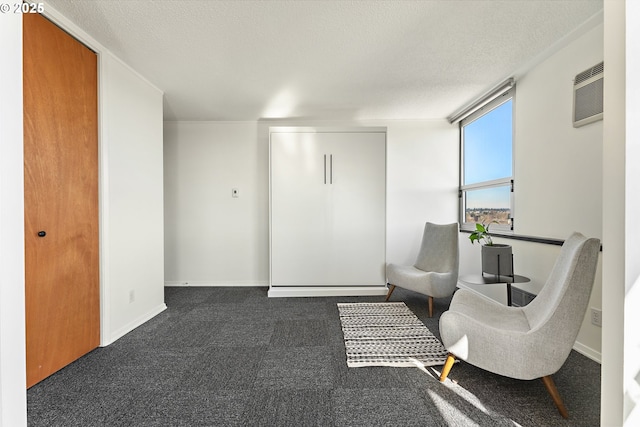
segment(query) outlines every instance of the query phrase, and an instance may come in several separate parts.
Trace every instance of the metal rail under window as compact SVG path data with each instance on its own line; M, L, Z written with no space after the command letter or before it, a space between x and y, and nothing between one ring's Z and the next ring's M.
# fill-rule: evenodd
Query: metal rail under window
M513 234L491 233L488 233L493 237L515 240L531 242L552 245L561 246L565 243L563 239L549 238L530 236ZM473 230L460 229L459 231L462 233L466 233L470 234ZM600 251L602 252L604 246L600 245Z

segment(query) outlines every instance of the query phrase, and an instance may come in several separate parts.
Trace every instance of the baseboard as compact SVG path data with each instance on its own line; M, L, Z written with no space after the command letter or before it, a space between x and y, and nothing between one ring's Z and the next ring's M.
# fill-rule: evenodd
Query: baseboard
M341 296L373 296L386 295L388 291L387 286L318 286L314 287L310 286L297 286L293 287L275 286L269 287L268 297L318 297Z
M266 281L213 281L165 281L164 284L165 287L268 287L270 282Z
M582 344L579 342L575 342L573 349L579 353L596 362L602 364L602 356L601 352L599 352L587 346Z
M141 316L140 316L112 333L109 340L102 341L99 347L105 347L113 343L122 337L135 329L153 318L168 308L164 302L158 306Z

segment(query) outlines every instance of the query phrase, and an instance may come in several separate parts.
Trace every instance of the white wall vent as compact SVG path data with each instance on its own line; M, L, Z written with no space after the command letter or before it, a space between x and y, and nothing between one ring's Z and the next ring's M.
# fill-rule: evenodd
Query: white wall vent
M598 120L602 120L603 116L603 89L604 63L602 62L576 75L574 82L573 122L573 127L579 127Z

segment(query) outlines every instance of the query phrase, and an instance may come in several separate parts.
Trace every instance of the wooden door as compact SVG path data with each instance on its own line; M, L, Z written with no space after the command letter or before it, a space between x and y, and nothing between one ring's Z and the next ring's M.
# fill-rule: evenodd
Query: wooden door
M25 14L23 23L24 81L25 256L27 388L99 346L99 338L98 189L97 100L97 59L95 53L40 15Z

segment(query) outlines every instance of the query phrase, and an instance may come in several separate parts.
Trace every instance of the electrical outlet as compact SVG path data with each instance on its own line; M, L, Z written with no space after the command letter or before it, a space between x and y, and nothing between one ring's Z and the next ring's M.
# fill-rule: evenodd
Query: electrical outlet
M594 308L591 308L591 322L593 325L601 327L602 325L602 310Z
M232 197L234 198L238 198L239 196L239 189L237 188L233 188L232 191Z
M129 303L133 303L135 300L135 292L134 290L130 290L129 295Z

